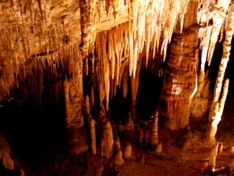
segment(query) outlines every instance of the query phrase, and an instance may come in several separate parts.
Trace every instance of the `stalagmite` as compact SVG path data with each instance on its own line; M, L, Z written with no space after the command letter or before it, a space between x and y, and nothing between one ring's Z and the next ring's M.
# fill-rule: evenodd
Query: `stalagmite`
M86 95L85 100L85 113L88 115L90 115L90 111L91 113L90 108L90 100L89 95Z
M234 159L233 159L231 164L231 168L230 169L231 173L234 173Z
M119 137L118 137L114 140L115 152L117 152L121 150L121 145Z
M160 153L162 153L162 143L161 142L158 144L157 145L155 149L155 152Z
M234 153L234 146L231 146L228 150L228 151L232 156Z
M118 128L119 132L123 132L121 131L125 130L125 126L123 125L121 121L119 121L118 124Z
M150 137L151 135L149 130L146 130L144 134L144 142L147 144L149 144L150 140Z
M94 119L93 118L90 122L90 132L91 146L92 152L93 154L97 154L96 141L96 134L95 125L96 123Z
M0 135L0 156L2 163L1 163L5 169L12 170L14 170L15 166L15 165L14 161L12 157L12 153L10 148L7 142L3 137L4 136Z
M104 169L103 163L102 165L101 163L99 164L95 167L95 176L102 176L102 172Z
M102 136L100 142L100 155L106 157L104 158L109 159L111 156L112 158L113 150L113 144L114 144L112 128L110 123L111 122L107 121L103 124L102 131Z
M214 106L212 110L211 108L209 113L212 113L212 116L208 116L213 118L211 119L208 125L208 129L206 133L206 137L209 142L211 142L215 141L215 136L217 131L218 125L221 120L221 116L222 116L225 103L228 91L229 82L228 78L226 81L225 79L225 83L223 87L223 93L220 101L215 104L215 108Z
M218 150L219 143L216 143L211 150L210 157L209 158L208 169L211 170L215 169L216 165L216 158Z
M124 158L128 159L132 157L132 147L130 143L127 143L126 147L125 148L124 154Z
M123 151L119 150L114 157L114 163L117 165L122 165L124 162L124 160L122 156L122 152Z
M144 135L144 129L142 127L139 132L139 143L143 144L141 143L143 143Z
M84 127L83 116L83 109L82 104L84 104L79 102L83 102L83 90L82 77L83 69L82 64L82 60L80 59L75 63L75 67L76 69L72 78L68 79L66 76L63 84L64 88L65 113L66 127L68 139L69 147L70 147L69 151L71 155L75 155L83 152L88 150L88 146L86 138L86 135Z
M156 111L154 116L153 119L153 124L152 128L150 141L151 145L151 146L155 146L158 145L159 140L158 137L158 111Z
M223 147L224 147L222 143L219 143L218 150L218 154L223 152Z

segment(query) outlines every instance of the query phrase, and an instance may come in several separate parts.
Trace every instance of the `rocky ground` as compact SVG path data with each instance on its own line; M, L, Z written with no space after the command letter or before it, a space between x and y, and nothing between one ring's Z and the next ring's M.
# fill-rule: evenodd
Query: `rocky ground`
M207 168L214 144L206 142L204 135L207 125L207 121L205 119L191 119L189 130L184 132L184 136L181 143L178 137L177 133L168 131L162 128L159 128L159 140L162 144L162 152L157 152L150 147L148 143L139 143L139 131L125 131L120 135L121 143L121 148L123 155L127 144L131 144L132 147L131 158L124 158L124 164L120 165L114 165L114 157L107 160L105 158L87 153L77 156L69 156L66 151L62 146L64 144L57 142L58 146L51 146L34 152L38 153L27 158L19 157L18 161L22 166L26 175L31 176L91 176L95 175L108 176L113 176L117 175L122 176L173 176L207 176L212 175L223 176L227 176L231 175L230 167L234 158L234 113L231 108L225 111L225 112L220 123L216 137L218 142L220 143L216 160L216 168L212 171ZM11 176L17 175L15 172L7 175Z

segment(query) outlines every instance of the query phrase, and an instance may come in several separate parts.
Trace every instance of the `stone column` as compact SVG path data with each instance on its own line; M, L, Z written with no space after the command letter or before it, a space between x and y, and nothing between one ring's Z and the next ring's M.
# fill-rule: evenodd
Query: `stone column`
M86 139L86 135L84 127L83 116L82 112L83 96L82 72L82 59L78 59L74 64L74 68L75 68L71 77L69 78L65 78L64 83L65 108L66 116L66 127L68 138L69 152L71 155L76 154L82 153L83 152L88 151L88 144Z
M184 30L182 34L177 34L174 38L171 45L171 51L170 55L165 72L163 94L163 100L162 105L160 110L160 114L165 118L165 125L171 130L179 130L185 128L189 124L190 106L192 99L197 88L197 77L198 55L198 48L197 44L198 30L198 26L193 25Z
M187 11L184 20L182 34L178 24L171 45L171 50L170 54L164 74L164 86L162 94L163 94L163 103L161 107L159 112L161 116L165 117L165 124L169 129L173 130L177 130L185 128L189 123L190 109L190 105L195 92L197 88L197 79L198 55L198 40L197 42L199 28L200 27L196 26L197 20L197 12L198 2L190 1L188 5Z

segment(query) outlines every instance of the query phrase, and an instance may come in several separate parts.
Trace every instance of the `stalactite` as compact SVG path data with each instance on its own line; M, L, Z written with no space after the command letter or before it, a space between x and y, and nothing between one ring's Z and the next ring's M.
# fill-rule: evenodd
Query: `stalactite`
M209 41L212 29L212 26L208 26L205 28L200 28L198 39L199 37L201 41L200 43L200 47L202 51L200 52L202 52L201 55L201 60L200 71L204 71L205 69L205 64L207 56L209 44Z
M123 74L122 83L122 87L123 97L126 98L127 97L128 89L128 70L126 67Z
M122 82L123 78L122 80L125 71L128 63L128 59L126 57L125 60L120 63L119 76L118 80L119 78L119 84L117 84L121 87Z
M134 40L133 31L132 32L133 25L131 20L129 23L129 49L130 47L129 54L129 75L131 76L134 71L134 55L133 51L134 43L133 45Z
M64 93L65 105L65 109L66 117L69 117L69 112L70 114L69 109L70 105L69 104L70 100L69 102L69 83L66 77L65 77L63 85L64 87Z
M97 35L96 44L97 55L96 71L98 83L99 99L100 103L102 103L102 100L103 102L105 96L104 91L104 87L103 82L104 84L103 67L102 59L103 55L103 48L99 46L101 46L104 44L102 43L103 39L101 38L105 38L105 34L104 33L100 33Z
M143 61L139 59L138 61L137 68L135 75L135 76L136 77L132 76L130 82L131 80L131 104L130 111L134 122L136 119L136 100L138 91L139 83L139 78L140 70L142 62Z
M218 36L220 32L221 26L222 28L223 20L224 18L228 9L229 3L230 5L230 0L225 0L221 1L217 1L217 4L215 4L215 8L214 12L213 21L214 24L213 24L211 33L209 46L207 59L209 64L210 65L213 55L213 54L217 40L218 40Z

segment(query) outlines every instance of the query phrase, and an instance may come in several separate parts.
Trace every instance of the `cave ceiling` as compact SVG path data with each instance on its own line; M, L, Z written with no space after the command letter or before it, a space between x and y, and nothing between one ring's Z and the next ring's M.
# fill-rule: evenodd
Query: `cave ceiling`
M1 100L10 96L12 87L19 86L20 80L24 80L28 75L32 75L39 70L49 70L54 77L60 77L67 71L70 77L75 69L72 63L80 59L84 61L83 71L87 72L88 59L93 56L96 64L101 63L106 73L103 77L105 90L104 97L108 96L108 85L111 79L115 79L115 85L119 85L122 79L125 67L128 68L128 75L135 77L137 72L137 65L143 60L142 65L152 67L158 72L162 64L166 60L168 44L170 45L173 34L180 35L191 25L198 25L199 31L197 38L198 42L197 47L202 50L203 55L201 69L204 69L204 62L211 60L215 44L221 40L227 19L227 12L231 3L230 0L221 1L187 0L174 1L172 0L167 1L147 0L140 1L136 0L131 1L125 0L102 1L78 0L61 0L57 1L51 0L47 1L43 0L2 0L0 3L0 33L0 59L1 63L0 68L0 92Z

